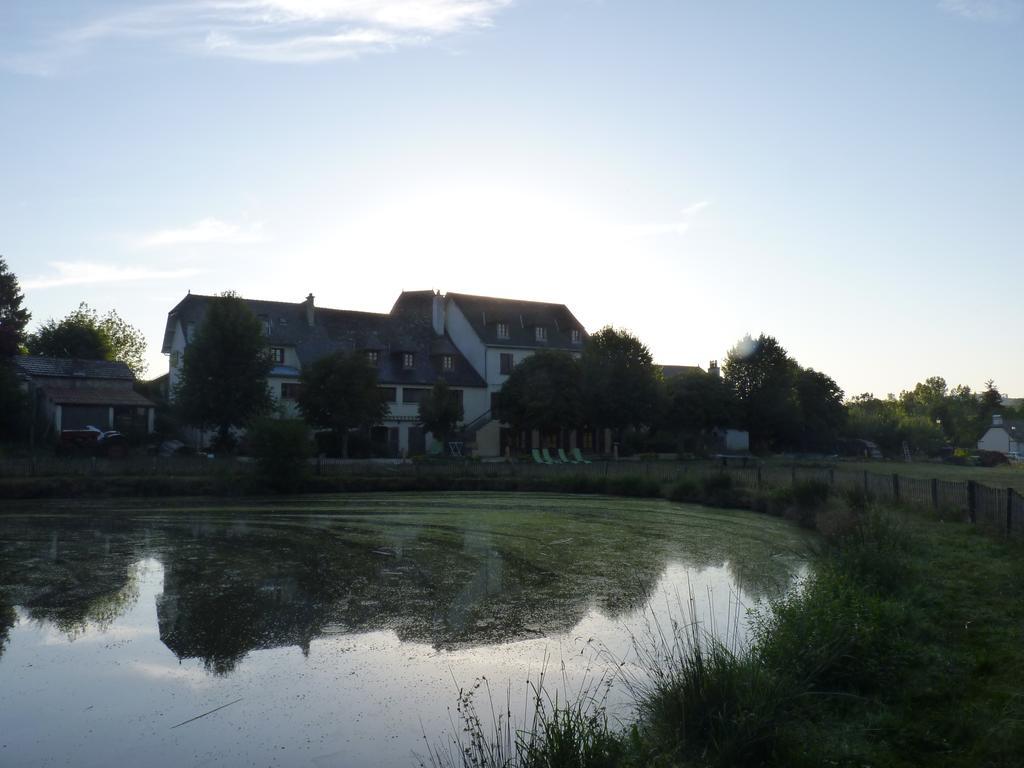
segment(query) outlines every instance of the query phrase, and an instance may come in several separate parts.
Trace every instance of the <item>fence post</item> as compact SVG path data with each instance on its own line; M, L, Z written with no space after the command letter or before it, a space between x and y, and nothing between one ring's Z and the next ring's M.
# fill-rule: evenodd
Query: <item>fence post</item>
M938 480L934 478L931 481L931 494L933 509L937 510L939 505L938 496Z
M791 482L794 486L797 481L797 475L796 466L795 464L791 466Z
M1013 487L1008 487L1006 493L1007 500L1006 507L1006 534L1008 538L1011 534L1012 522L1013 504L1015 491Z
M866 496L869 491L869 478L868 471L864 469L863 474L863 487Z
M900 499L900 477L897 473L893 473L892 478L893 498L897 503Z
M976 523L976 485L974 480L967 481L968 507L969 520L972 524Z
M759 465L756 469L756 477L757 489L761 490L762 484L762 470Z
M831 486L835 485L835 468L829 468L829 482Z

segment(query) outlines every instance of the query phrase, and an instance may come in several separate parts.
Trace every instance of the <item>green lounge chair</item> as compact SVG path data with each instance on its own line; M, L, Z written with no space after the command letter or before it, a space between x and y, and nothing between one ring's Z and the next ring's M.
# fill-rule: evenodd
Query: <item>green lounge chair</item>
M591 464L592 462L583 457L582 453L578 447L574 447L571 451L573 458L579 463L587 464Z
M563 448L558 448L557 453L559 460L563 463L570 464L574 464L579 463L574 459L567 456Z
M541 451L542 457L545 463L550 464L556 464L561 463L552 457L548 449L544 447Z
M542 458L539 450L534 447L531 452L533 459L536 464L543 464L548 463Z

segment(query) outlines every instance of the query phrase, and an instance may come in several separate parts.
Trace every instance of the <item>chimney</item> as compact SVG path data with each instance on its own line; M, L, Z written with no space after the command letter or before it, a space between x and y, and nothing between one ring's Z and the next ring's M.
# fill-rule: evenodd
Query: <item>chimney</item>
M1003 425L1003 417L1001 413L993 413L992 418L992 425L997 427Z
M315 315L314 296L311 292L307 297L304 303L307 323L312 328L315 324Z
M720 378L720 368L717 360L710 360L709 367L708 371L710 375L716 378Z
M433 293L432 300L432 325L434 333L439 336L444 335L445 325L445 306L444 299L439 290Z

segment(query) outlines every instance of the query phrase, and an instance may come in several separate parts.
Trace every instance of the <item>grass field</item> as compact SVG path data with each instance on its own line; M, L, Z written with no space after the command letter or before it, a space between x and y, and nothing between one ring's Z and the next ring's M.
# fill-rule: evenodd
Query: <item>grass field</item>
M829 462L815 462L815 466L832 466L838 470L857 471L868 471L873 473L888 474L896 473L905 476L926 479L936 479L957 482L965 482L971 480L996 488L1011 488L1024 493L1024 465L992 467L994 468L960 466L935 462L865 461L840 460ZM780 457L766 460L767 465L789 467L794 461ZM808 462L796 462L800 465Z

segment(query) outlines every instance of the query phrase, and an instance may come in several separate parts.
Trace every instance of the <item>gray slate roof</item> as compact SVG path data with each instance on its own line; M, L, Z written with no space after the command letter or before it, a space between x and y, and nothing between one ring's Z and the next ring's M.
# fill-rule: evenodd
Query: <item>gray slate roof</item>
M335 352L362 352L375 351L379 354L378 375L381 384L404 384L429 386L441 378L454 387L485 386L484 382L447 336L439 336L434 333L431 320L431 303L415 296L406 302L399 301L389 314L362 312L315 307L313 327L308 324L305 304L256 300L245 300L254 313L269 323L268 346L294 347L301 363L305 365ZM164 353L170 352L176 322L181 322L184 329L190 321L199 326L213 297L189 293L169 314L163 348ZM453 355L454 369L446 371L441 367L443 354ZM403 367L403 353L413 353L414 366L409 370Z
M86 360L40 356L15 356L15 362L19 369L32 378L47 377L76 378L111 379L132 381L134 378L128 366L124 362L114 361Z
M43 390L51 401L58 404L73 405L128 406L152 408L156 406L153 402L131 389L124 389L105 387L75 387L71 388L49 387L44 387Z
M480 338L488 345L522 348L538 348L580 350L587 337L584 327L564 304L547 303L452 293L445 295L457 305ZM498 322L507 324L509 331L509 339L500 339L497 334ZM547 342L536 341L535 329L538 325L547 329ZM581 342L574 344L571 339L571 330L579 330Z
M663 378L669 379L686 374L703 373L703 369L698 366L676 365L661 365Z

